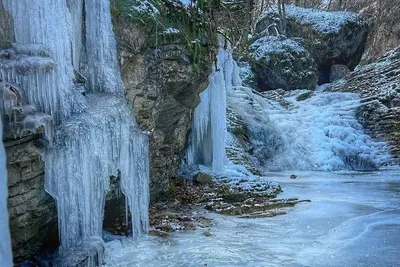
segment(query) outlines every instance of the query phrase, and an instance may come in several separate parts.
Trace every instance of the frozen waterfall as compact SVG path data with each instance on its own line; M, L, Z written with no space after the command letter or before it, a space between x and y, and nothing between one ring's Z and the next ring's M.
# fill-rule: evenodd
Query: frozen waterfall
M1 118L0 119L0 263L5 267L9 267L13 266L12 261L11 242L10 237L9 222L7 204L8 193L7 180L6 158L4 150L3 139L2 133L3 133Z
M228 99L229 106L239 114L247 129L252 148L251 153L253 161L257 168L264 171L299 170L321 170L325 171L342 170L368 170L375 169L390 162L390 158L386 143L376 141L366 134L361 124L356 119L356 109L365 102L357 94L349 93L323 93L321 87L306 100L297 100L295 96L302 95L303 91L286 92L276 100L272 100L270 93L254 93L250 88L239 86L233 88L234 92Z
M217 173L221 173L227 160L225 151L226 133L226 100L227 92L232 91L232 76L234 65L231 48L229 42L221 41L216 63L213 67L212 73L209 79L209 86L200 95L201 101L194 111L192 132L189 147L187 153L187 163L189 166L194 165L204 165L210 167L213 172Z
M2 0L6 10L10 13L13 20L15 39L11 49L16 55L0 68L0 81L18 84L26 97L27 104L34 104L39 111L51 115L54 121L54 129L47 130L49 142L44 158L45 159L46 189L57 201L61 246L67 249L93 237L100 237L104 212L105 198L110 182L110 176L120 177L121 190L125 196L132 216L133 235L138 236L148 230L148 185L149 171L148 138L139 129L123 97L123 86L118 65L115 39L112 29L109 0L68 0L64 1L44 0Z

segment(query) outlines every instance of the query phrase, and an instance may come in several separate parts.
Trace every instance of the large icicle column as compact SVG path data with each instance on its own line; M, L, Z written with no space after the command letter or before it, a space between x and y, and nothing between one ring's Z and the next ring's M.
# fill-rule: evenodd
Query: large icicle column
M2 133L3 133L1 117L0 120L0 260L1 266L8 267L13 266L12 261L11 242L10 237L9 222L7 206L8 191L7 182L6 159L3 142L3 138Z
M210 83L206 90L200 94L201 102L194 112L193 119L193 123L191 139L187 154L187 165L204 165L211 168L213 172L218 173L222 172L227 159L225 151L226 131L226 93L232 90L232 78L234 62L232 56L231 45L227 42L225 46L225 41L221 41L216 63L213 67L212 73L210 77Z
M2 0L14 23L15 43L12 47L19 56L8 70L0 68L0 80L19 84L29 103L36 105L40 111L52 115L55 124L53 139L48 136L49 144L46 148L45 159L46 190L57 200L61 244L64 249L74 247L88 240L98 240L101 236L106 192L109 188L110 176L120 177L121 190L126 197L132 217L133 232L136 237L148 230L148 185L149 169L148 138L139 129L124 99L124 90L118 65L115 39L112 29L109 0L67 0L63 1L47 0Z

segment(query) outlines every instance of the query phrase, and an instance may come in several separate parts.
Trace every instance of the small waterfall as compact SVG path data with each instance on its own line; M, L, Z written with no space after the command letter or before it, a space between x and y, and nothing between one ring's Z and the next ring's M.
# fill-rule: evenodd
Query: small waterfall
M213 67L212 73L209 80L209 86L200 94L201 102L198 107L194 110L192 132L190 144L187 153L187 163L189 166L194 165L204 165L211 168L213 172L218 173L222 172L225 164L227 160L225 151L226 135L226 100L227 92L232 91L232 77L234 66L231 48L229 42L221 41L216 63Z
M6 157L4 149L3 141L3 134L2 136L3 131L2 127L1 118L0 119L0 263L5 267L9 267L13 266L12 261L11 242L10 237L9 222L7 204L8 193L7 180Z
M148 139L139 129L123 97L124 91L117 60L116 44L112 29L109 0L68 0L64 1L44 0L2 0L6 9L12 16L14 23L15 43L12 48L18 56L0 69L0 80L19 84L27 98L27 102L36 105L40 111L48 114L53 117L55 127L47 137L49 141L44 158L46 167L46 189L57 201L61 244L63 248L69 248L93 238L101 237L106 192L109 188L110 176L120 177L121 190L126 197L132 217L133 233L135 237L147 231L149 222L148 215L149 194L148 189L149 170Z

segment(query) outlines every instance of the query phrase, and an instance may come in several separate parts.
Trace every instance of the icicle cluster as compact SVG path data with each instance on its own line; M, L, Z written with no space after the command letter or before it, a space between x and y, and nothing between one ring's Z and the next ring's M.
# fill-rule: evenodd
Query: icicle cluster
M110 9L110 4L109 0L105 1L93 0L85 0L86 20L86 41L87 63L87 68L84 74L88 79L90 92L108 92L122 94L122 82L118 66L116 46L114 35L112 29Z
M8 192L7 181L6 156L4 151L3 140L2 131L3 133L1 118L0 119L0 260L1 266L8 267L13 266L12 261L11 243L9 225L8 213L7 204Z
M124 100L111 95L95 94L88 96L88 111L72 117L55 132L55 142L46 155L46 175L51 178L46 180L46 188L57 200L60 233L63 246L69 247L93 236L101 236L105 198L110 182L108 178L112 175L121 177L122 191L128 198L131 209L135 235L142 233L147 230L148 219L147 212L148 200L148 141L146 136L138 132Z
M206 90L200 94L201 102L194 112L193 121L193 130L191 138L191 142L187 154L187 163L190 165L205 165L210 167L213 172L219 173L223 171L225 161L226 161L225 147L226 133L226 94L232 90L234 63L231 52L231 48L229 42L222 40L220 44L220 48L218 52L217 63L212 72L209 85Z
M28 57L20 62L20 65L9 69L1 78L6 81L19 83L26 95L30 104L35 104L42 111L52 116L56 122L64 118L68 117L74 112L79 112L83 110L84 101L81 95L72 90L73 86L74 73L71 62L71 36L72 30L70 13L66 4L61 4L57 1L49 0L32 1L28 0L15 1L13 0L3 0L4 7L12 16L13 20L15 40L22 52L29 52ZM32 66L32 61L37 61L36 66L32 68L28 68L25 72L20 72L24 65ZM51 71L49 64L51 63L49 57L55 64ZM42 49L38 48L42 45Z
M93 236L101 236L105 199L105 195L109 187L109 177L112 175L121 177L121 189L127 199L132 216L133 233L136 237L148 230L148 184L149 170L148 137L140 132L123 97L123 86L118 65L115 41L112 29L109 0L68 0L64 1L44 0L3 0L5 8L11 15L14 23L15 43L7 53L0 54L4 61L0 69L0 81L18 84L26 97L26 102L36 107L38 111L50 114L57 126L46 150L45 158L46 168L46 188L57 201L61 242L66 251L70 248L88 240ZM3 102L2 113L9 109L8 104L14 105L15 99L11 97L9 102ZM31 126L38 118L30 115L25 123ZM85 90L96 94L84 96Z

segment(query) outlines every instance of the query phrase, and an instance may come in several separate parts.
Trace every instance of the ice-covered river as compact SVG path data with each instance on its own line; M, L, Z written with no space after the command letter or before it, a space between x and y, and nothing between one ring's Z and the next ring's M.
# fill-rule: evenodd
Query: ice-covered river
M311 199L312 203L305 203L289 209L286 215L271 218L253 219L243 219L212 214L215 224L211 229L213 236L207 237L203 235L203 230L175 233L169 238L150 237L135 244L127 238L121 241L117 240L107 243L106 260L107 266L186 266L299 266L368 266L379 267L400 266L400 170L354 173L298 172L297 180L289 180L289 172L271 173L269 179L279 182L285 190L279 197L298 197L302 199Z

